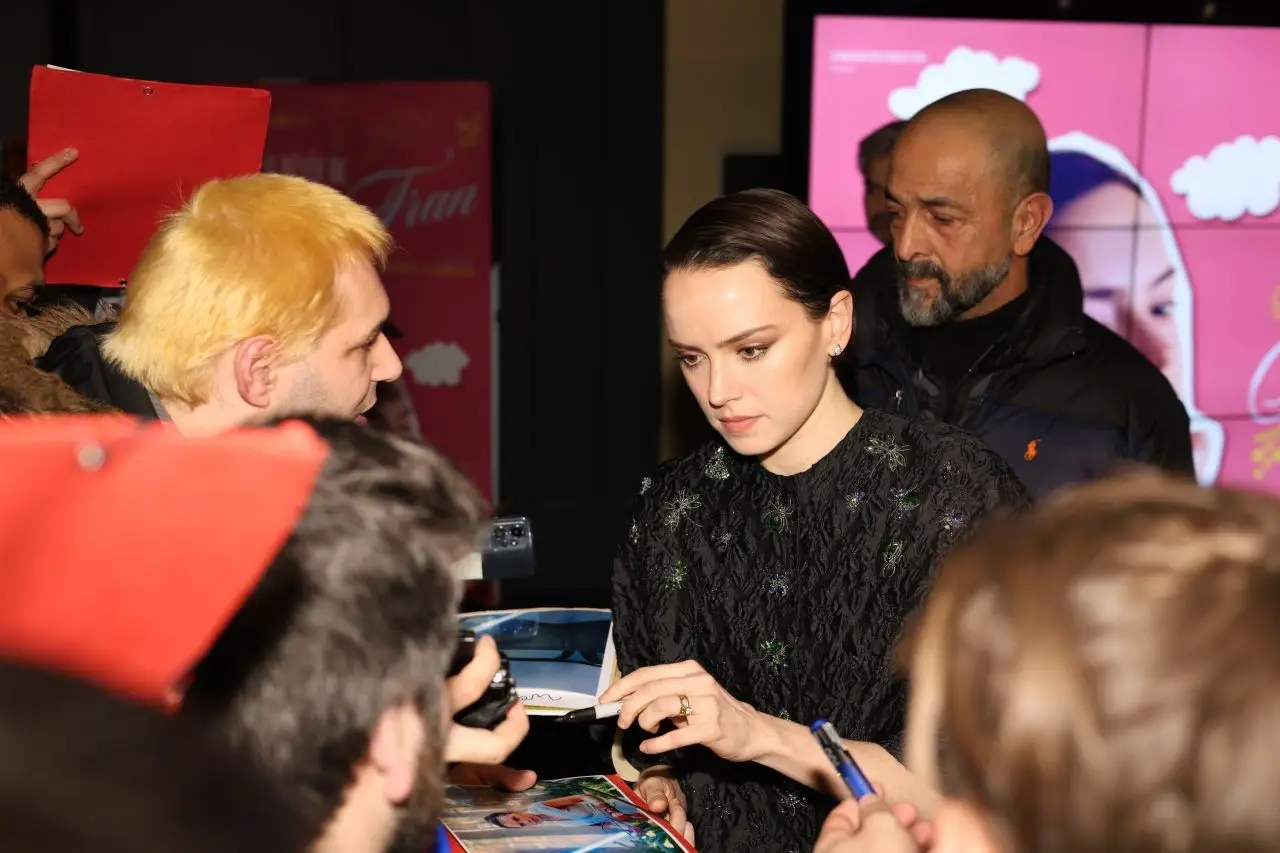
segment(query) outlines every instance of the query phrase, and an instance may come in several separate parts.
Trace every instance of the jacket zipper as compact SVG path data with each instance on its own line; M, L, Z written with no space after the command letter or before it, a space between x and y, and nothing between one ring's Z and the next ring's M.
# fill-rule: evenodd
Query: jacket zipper
M1003 335L1000 339L991 343L970 366L957 384L954 392L947 401L946 409L943 413L943 420L947 423L963 427L964 416L969 407L970 397L975 381L974 375L976 370L980 366L1003 339Z

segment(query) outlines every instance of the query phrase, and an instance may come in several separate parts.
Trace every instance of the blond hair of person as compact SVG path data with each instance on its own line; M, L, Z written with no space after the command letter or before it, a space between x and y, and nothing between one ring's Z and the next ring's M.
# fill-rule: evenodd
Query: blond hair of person
M111 362L162 400L175 400L192 407L207 401L216 360L240 342L260 335L277 339L286 359L305 358L338 316L339 300L335 290L335 271L348 263L383 263L392 242L389 233L374 213L332 188L297 177L277 174L257 174L209 182L199 187L182 208L167 218L146 246L128 282L127 296L117 329L104 339L103 352Z

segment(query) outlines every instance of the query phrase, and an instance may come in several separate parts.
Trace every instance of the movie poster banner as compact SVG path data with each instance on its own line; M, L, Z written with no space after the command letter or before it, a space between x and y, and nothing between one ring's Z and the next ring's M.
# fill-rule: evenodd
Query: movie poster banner
M402 336L391 341L405 363L402 380L380 390L376 414L383 423L420 436L448 453L492 500L494 479L491 146L490 93L483 82L317 85L269 84L274 99L263 170L294 174L329 184L377 212L396 241L383 278L391 301L391 320Z

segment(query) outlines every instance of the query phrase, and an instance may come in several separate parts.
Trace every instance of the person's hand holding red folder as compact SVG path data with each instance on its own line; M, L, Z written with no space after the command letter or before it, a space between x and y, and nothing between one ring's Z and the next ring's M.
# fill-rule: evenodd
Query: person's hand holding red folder
M49 220L50 228L49 242L45 253L52 253L56 248L66 230L77 236L84 232L78 213L68 200L61 198L50 199L37 196L47 182L78 159L79 153L76 148L66 148L36 163L19 178L19 182L36 200L41 210Z

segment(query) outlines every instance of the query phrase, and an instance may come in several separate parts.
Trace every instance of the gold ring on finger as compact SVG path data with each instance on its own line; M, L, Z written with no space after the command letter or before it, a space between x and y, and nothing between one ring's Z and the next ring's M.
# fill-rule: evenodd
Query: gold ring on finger
M687 717L693 713L693 709L687 696L682 694L679 695L680 705L680 715Z

